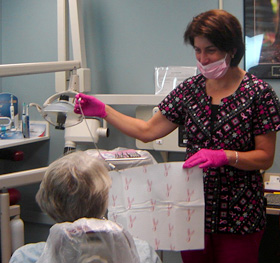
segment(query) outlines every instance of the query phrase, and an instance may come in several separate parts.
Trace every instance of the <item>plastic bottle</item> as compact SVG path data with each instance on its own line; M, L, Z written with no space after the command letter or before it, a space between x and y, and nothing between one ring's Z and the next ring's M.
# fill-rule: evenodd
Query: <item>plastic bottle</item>
M29 138L30 136L29 120L28 105L26 107L25 103L23 103L22 120L22 131L24 138Z
M11 129L15 128L15 119L14 110L13 99L13 95L11 95L11 99L10 110L11 126Z

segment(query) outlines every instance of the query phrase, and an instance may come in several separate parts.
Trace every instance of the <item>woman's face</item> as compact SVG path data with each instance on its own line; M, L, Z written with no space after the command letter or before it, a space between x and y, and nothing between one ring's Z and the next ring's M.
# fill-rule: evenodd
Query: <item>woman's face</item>
M196 58L200 63L204 66L222 59L225 58L225 57L227 53L224 51L219 50L217 47L206 38L202 36L198 36L194 38L194 47ZM228 63L231 58L230 54L226 57L227 63Z

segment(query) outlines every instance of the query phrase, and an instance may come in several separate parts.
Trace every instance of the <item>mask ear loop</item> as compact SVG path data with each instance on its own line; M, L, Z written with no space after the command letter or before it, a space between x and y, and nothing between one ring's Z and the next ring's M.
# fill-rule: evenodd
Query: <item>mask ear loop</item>
M117 170L115 166L116 165L114 165L106 160L102 154L101 154L100 150L94 140L94 138L91 131L89 126L82 109L80 101L81 101L81 98L79 98L78 101L79 108L83 119L85 122L90 135L93 143L95 147L96 151L97 149L98 154L108 165L111 170Z

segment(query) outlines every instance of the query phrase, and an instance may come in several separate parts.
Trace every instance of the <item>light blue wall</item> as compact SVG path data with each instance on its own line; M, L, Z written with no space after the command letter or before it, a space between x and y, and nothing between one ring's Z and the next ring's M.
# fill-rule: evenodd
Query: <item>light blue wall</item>
M195 14L200 12L200 8L194 4L190 5L190 1L180 0L172 1L168 0L158 1L134 1L126 0L112 1L108 0L102 1L83 1L86 7L85 12L85 21L88 64L93 70L94 74L93 91L99 93L154 93L153 78L153 71L155 66L180 65L194 65L194 63L191 49L186 49L183 42L183 33L190 18ZM213 1L207 1L206 9L213 7Z
M154 93L153 73L156 66L195 66L195 60L192 48L183 44L183 33L188 23L194 15L206 10L218 7L218 0L197 1L189 0L141 0L83 0L84 7L83 12L85 31L86 48L88 65L92 73L92 93L117 93L150 94ZM2 4L1 42L2 64L11 63L50 61L57 60L56 0L0 0ZM42 74L38 75L1 78L3 92L10 92L16 95L22 103L36 102L42 105L46 98L54 93L54 74ZM111 139L101 139L99 143L100 148L112 149L118 146L135 148L135 141L120 133L110 126L112 133ZM64 133L51 127L51 138L49 146L49 162L54 160L62 154L64 145ZM243 23L243 1L236 1L224 0L223 8L232 13ZM134 106L119 106L118 109L129 115L134 115ZM32 119L41 119L40 115L33 108L30 113ZM182 160L184 154L171 154L171 160L175 159ZM270 81L279 94L279 80ZM280 171L277 161L272 170ZM280 158L277 149L276 160Z

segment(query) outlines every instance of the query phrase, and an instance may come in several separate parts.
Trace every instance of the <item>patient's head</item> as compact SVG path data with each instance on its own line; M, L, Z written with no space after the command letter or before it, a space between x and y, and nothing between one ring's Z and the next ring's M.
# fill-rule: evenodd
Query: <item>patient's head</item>
M111 185L111 179L108 174L108 170L102 160L91 157L86 152L78 151L64 156L50 164L41 183L40 188L36 196L36 200L42 210L49 214L56 222L63 222L68 221L72 222L82 217L93 218L101 218L107 210L109 189Z

